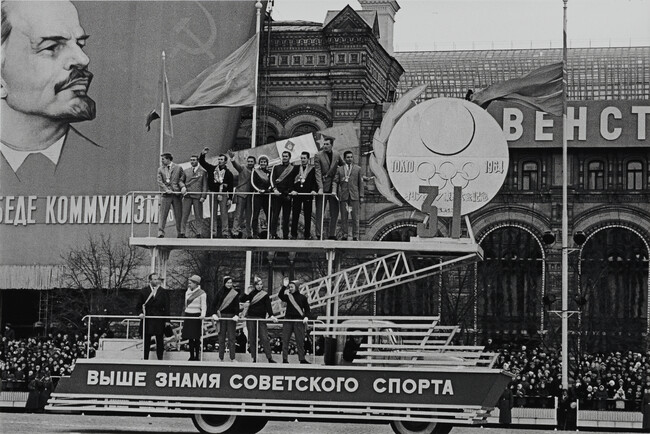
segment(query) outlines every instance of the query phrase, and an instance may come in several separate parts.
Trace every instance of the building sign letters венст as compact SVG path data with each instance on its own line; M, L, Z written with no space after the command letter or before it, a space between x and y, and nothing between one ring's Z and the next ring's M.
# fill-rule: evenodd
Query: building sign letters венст
M650 103L646 101L569 101L567 111L567 142L569 147L646 147L650 145ZM515 106L497 102L492 104L488 110L502 127L509 146L513 148L520 147L562 147L562 118L521 106Z

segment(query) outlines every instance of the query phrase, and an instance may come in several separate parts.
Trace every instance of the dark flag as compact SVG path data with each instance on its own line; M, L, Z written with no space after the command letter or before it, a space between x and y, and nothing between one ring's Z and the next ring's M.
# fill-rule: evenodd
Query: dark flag
M470 95L471 101L485 109L493 101L512 101L534 109L544 111L557 116L561 116L563 112L563 62L558 62L541 67L532 71L525 76L493 84L482 90Z
M174 115L188 111L203 110L218 107L235 107L254 106L256 101L255 86L255 69L258 56L259 34L256 33L253 37L222 61L207 68L182 88L179 93L172 98L171 114ZM152 121L160 117L154 109L147 117L146 126L148 130Z

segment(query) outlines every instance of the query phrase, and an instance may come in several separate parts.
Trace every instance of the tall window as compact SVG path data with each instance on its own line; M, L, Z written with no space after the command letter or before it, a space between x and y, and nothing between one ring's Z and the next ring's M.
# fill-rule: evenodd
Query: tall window
M626 190L641 190L643 187L643 167L642 162L638 161L629 161L626 168L627 177Z
M537 162L533 162L529 161L524 163L522 167L522 189L527 191L536 190L539 188L538 181L538 166Z
M605 170L605 166L604 162L600 161L593 161L588 164L587 183L587 188L593 190L604 190Z

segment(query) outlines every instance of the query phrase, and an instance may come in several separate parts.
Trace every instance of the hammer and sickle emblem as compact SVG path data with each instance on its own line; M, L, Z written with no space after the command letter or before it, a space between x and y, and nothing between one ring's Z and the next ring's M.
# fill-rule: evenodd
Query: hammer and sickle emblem
M201 10L204 14L208 22L209 34L208 38L204 41L195 34L189 25L192 18L185 17L180 19L174 26L172 30L174 34L179 35L183 33L188 36L191 41L196 45L190 46L178 41L177 40L172 51L172 56L181 50L194 55L206 54L211 60L215 60L215 56L210 50L210 49L216 40L217 33L216 24L213 18L209 12L200 2L196 1L195 3Z

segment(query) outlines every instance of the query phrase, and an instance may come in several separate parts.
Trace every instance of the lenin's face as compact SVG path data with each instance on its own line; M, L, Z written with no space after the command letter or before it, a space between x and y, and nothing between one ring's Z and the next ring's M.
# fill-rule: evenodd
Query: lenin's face
M87 69L90 60L83 50L88 36L81 27L76 9L71 3L59 1L41 2L15 2L5 2L6 17L12 27L8 38L2 43L2 96L8 108L22 113L63 120L70 122L95 119L95 102L86 94L93 76Z

